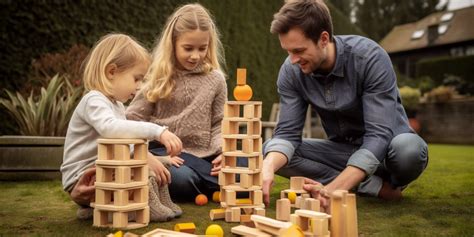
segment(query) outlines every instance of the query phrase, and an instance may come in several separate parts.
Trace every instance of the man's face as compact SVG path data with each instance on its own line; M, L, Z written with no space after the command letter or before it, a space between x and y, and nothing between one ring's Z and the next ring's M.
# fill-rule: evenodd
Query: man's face
M320 68L321 64L325 62L327 58L327 44L322 42L322 36L318 41L318 43L315 43L310 39L306 37L301 29L297 28L292 28L288 33L284 34L279 34L279 38L280 42L282 48L288 52L292 64L298 64L303 72L303 73L308 74L315 71Z

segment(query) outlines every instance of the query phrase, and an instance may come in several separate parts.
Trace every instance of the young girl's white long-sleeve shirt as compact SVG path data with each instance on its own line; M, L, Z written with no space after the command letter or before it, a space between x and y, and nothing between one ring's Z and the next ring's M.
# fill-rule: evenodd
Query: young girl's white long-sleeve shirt
M64 190L70 192L85 170L93 166L97 157L97 144L96 140L101 137L106 138L139 138L153 140L161 135L166 128L153 123L126 120L124 105L120 102L116 101L114 102L98 91L93 90L87 93L81 100L75 110L70 120L64 146L64 151L63 162L60 169L62 174L62 182Z

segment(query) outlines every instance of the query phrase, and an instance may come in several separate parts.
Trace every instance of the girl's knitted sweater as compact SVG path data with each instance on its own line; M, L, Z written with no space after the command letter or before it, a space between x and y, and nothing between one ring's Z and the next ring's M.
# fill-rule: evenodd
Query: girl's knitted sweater
M145 91L140 91L131 103L126 112L127 119L152 122L162 126L167 126L169 130L178 136L181 140L183 144L183 151L199 157L204 157L221 153L221 122L223 118L223 110L224 104L227 99L227 88L224 76L222 72L215 70L208 73L203 73L201 66L192 71L178 70L172 78L174 82L174 86L173 90L168 98L159 100L155 103L148 101L144 95Z

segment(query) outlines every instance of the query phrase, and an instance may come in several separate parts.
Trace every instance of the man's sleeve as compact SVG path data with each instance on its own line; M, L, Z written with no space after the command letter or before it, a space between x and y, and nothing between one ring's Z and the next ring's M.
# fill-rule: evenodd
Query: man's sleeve
M293 156L295 150L301 142L302 136L302 130L304 126L304 122L307 108L308 108L308 104L300 94L297 88L297 80L296 76L286 61L282 66L280 70L277 83L278 91L280 98L280 105L279 118L272 139L264 143L264 155L270 152L279 152L285 155L289 162Z
M389 57L382 48L378 47L368 53L365 61L365 65L360 65L365 68L362 72L363 81L362 86L362 98L365 132L362 145L349 159L348 164L359 168L365 171L367 175L373 174L376 170L378 166L385 158L387 153L387 149L393 137L393 130L396 116L397 96L397 92L396 77Z

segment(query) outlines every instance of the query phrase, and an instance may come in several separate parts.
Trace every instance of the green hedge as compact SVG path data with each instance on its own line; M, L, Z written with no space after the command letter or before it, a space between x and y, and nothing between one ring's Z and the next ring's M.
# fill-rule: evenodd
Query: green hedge
M151 49L166 19L176 7L191 1L180 0L176 1L116 0L80 0L76 1L44 0L32 0L12 1L5 0L0 2L0 38L0 88L16 90L22 87L30 70L31 60L39 57L43 54L53 52L63 52L75 44L90 46L103 35L109 32L120 32L132 35ZM280 65L286 56L286 52L281 49L277 37L268 33L273 14L281 7L284 1L266 0L204 0L198 1L210 10L215 17L218 27L221 32L226 55L229 93L229 99L232 99L232 91L235 84L236 67L247 67L248 81L254 91L254 100L262 100L264 104L263 116L267 119L272 102L277 102L276 80ZM361 34L361 31L354 27L343 14L330 6L334 20L335 32L339 34ZM0 134L5 132L0 126Z
M469 56L459 57L440 57L431 59L421 60L416 64L416 77L428 76L432 78L436 85L449 84L456 86L458 90L464 90L460 92L467 94L474 94L474 72L473 68L474 62L474 55ZM448 75L459 77L458 81L454 82L447 80Z

